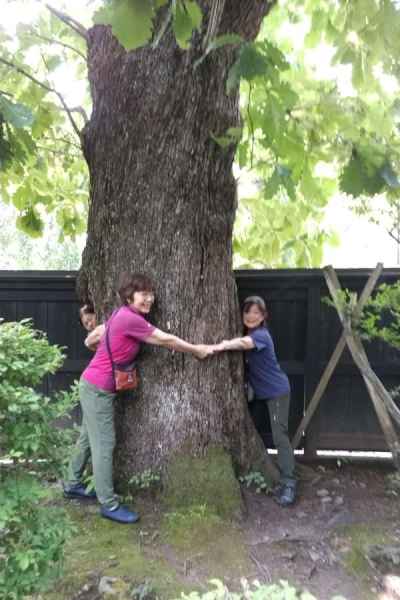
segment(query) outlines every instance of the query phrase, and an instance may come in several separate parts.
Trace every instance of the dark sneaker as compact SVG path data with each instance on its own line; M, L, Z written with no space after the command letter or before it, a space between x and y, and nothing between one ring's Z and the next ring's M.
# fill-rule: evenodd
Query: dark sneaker
M282 506L285 507L292 505L296 499L296 482L289 482L282 485L278 493L275 498L276 502Z
M134 511L130 511L127 507L120 505L113 509L102 506L100 510L100 513L102 517L124 524L129 524L137 522L140 519L139 514Z
M97 498L95 490L87 491L85 486L81 483L73 486L65 487L63 491L64 497L71 499L88 499L92 500Z

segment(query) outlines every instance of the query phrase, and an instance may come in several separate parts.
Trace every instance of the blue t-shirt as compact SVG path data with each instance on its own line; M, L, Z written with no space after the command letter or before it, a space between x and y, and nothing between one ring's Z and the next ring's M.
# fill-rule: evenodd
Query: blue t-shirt
M271 335L266 327L260 327L246 334L253 339L255 347L245 352L245 356L247 372L247 378L254 391L256 399L271 399L290 393L290 386L287 375L283 372L277 360L273 342Z

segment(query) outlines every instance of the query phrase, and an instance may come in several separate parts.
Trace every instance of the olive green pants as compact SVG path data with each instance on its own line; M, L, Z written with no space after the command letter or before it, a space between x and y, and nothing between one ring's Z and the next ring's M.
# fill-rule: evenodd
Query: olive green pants
M295 480L294 471L295 467L294 452L288 437L288 421L290 401L290 393L276 398L270 399L266 401L270 417L272 435L274 444L278 453L277 458L281 475L280 482L283 484L289 483Z
M119 502L114 492L113 481L113 452L115 445L114 410L114 401L116 394L101 389L81 378L79 385L79 393L82 412L82 423L80 435L69 465L67 487L81 483L83 473L91 455L93 469L95 489L99 502L109 508L114 508Z

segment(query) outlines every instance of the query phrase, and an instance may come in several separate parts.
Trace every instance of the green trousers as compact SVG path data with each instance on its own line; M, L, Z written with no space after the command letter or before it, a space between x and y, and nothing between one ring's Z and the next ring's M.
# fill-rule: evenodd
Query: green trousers
M284 484L289 483L295 480L294 473L295 465L294 452L288 437L288 421L290 401L290 393L279 397L267 400L267 404L270 417L271 426L273 441L278 453L278 463L281 475L280 483Z
M115 445L114 408L115 393L104 391L81 378L79 385L79 393L82 412L82 423L80 435L69 465L67 486L71 486L81 482L83 473L91 455L95 487L99 502L109 508L114 508L119 502L114 492L113 481L113 452Z

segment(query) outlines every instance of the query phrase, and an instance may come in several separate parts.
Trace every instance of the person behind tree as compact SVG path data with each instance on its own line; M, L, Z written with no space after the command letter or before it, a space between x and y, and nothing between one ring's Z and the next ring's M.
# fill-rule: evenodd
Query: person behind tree
M79 385L79 393L82 412L82 422L81 433L69 465L68 480L64 485L64 495L68 498L97 498L101 505L100 512L101 516L122 523L133 523L139 519L139 515L120 504L114 492L112 466L115 441L114 416L115 384L112 365L107 347L107 335L102 335L94 357L82 374ZM154 300L154 287L150 278L142 274L124 274L121 280L118 292L123 306L116 310L104 326L94 327L85 344L90 348L98 341L99 327L103 327L108 332L109 342L113 362L122 364L132 362L136 357L143 342L181 352L192 353L197 359L203 359L214 352L211 347L201 344L193 345L173 335L156 328L145 319L152 307ZM95 491L87 492L81 477L91 454L95 487Z
M79 310L79 320L82 326L89 332L95 329L97 324L95 311L93 306L90 302L82 306Z
M246 374L247 383L251 386L256 400L266 402L269 411L273 441L278 452L278 463L281 475L279 487L276 496L278 503L283 506L288 506L294 503L296 496L296 480L294 476L295 463L293 450L288 437L288 419L290 400L290 386L287 375L283 372L277 360L272 338L266 326L268 314L265 302L261 297L252 296L245 299L243 306L242 318L246 336L229 340L225 340L213 347L217 352L235 350L245 352Z
M101 338L105 331L105 326L102 324L97 326L97 321L95 311L93 306L91 303L87 303L79 309L79 320L81 324L91 335L86 337L84 343L90 350L95 351L97 348Z

